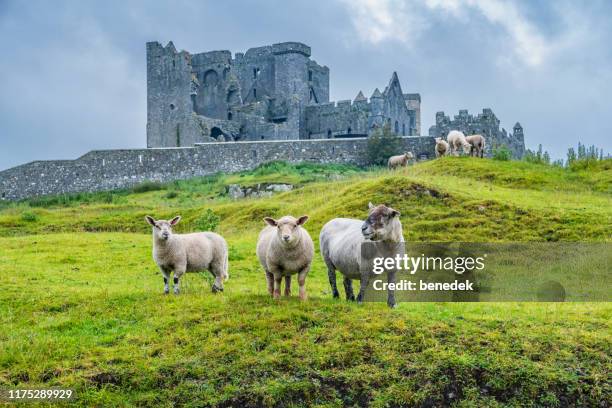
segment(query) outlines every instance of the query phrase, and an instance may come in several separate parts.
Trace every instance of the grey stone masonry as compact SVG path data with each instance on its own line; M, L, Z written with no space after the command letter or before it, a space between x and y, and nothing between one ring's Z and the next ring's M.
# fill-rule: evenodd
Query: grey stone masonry
M467 135L472 134L482 134L486 140L485 156L490 157L495 149L500 147L505 146L512 152L512 156L516 159L522 158L525 152L524 135L522 126L517 122L513 129L514 133L509 133L503 128L500 129L500 121L490 108L484 108L482 113L475 116L468 113L468 110L459 110L459 114L454 116L452 120L441 111L436 113L436 124L430 127L429 132L429 136L446 138L448 134L451 130L459 130L463 132Z
M81 192L103 191L130 187L145 181L165 182L220 173L228 173L252 169L264 163L277 160L291 162L340 163L366 165L366 138L345 139L235 142L231 143L208 143L182 148L160 148L92 151L75 160L36 161L9 169L0 172L0 200L17 200L37 196ZM412 151L419 159L433 158L434 139L429 137L403 137L404 149Z
M212 51L192 54L186 51L178 51L171 41L165 47L157 42L148 42L147 47L147 147L190 147L197 143L269 140L285 140L358 137L371 134L374 129L389 121L398 135L420 135L420 107L421 99L419 94L403 94L397 74L393 73L389 83L382 93L377 90L369 102L360 92L354 103L343 101L329 104L330 69L311 59L311 47L299 42L286 42L252 48L234 55L229 51Z

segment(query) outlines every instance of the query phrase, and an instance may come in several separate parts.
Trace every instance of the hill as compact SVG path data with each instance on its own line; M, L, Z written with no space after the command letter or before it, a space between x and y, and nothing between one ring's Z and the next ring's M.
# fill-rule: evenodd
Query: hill
M519 406L606 406L610 400L610 320L612 308L608 303L406 303L391 311L382 304L359 305L331 298L326 272L318 252L306 284L311 298L303 304L294 297L276 302L266 296L265 280L253 250L263 216L310 215L307 227L316 242L321 225L335 216L364 218L368 202L387 202L400 211L407 241L612 241L612 167L609 159L594 167L574 171L542 165L463 158L450 158L422 163L397 172L339 166L270 164L248 173L216 176L161 185L149 184L123 191L34 199L0 208L0 265L5 281L0 296L0 343L0 387L74 387L79 406L97 405L330 406ZM181 296L162 296L162 280L152 260L150 231L143 218L146 213L164 219L181 213L180 233L215 224L230 244L230 279L223 294L212 295L208 275L187 275ZM273 183L291 183L293 190L262 198L230 199L227 186L256 187Z

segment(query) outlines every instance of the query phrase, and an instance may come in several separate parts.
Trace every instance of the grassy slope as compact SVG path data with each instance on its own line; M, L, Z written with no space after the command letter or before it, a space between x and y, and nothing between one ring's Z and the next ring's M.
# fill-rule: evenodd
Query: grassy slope
M611 241L612 210L610 192L612 173L606 165L592 171L573 172L537 165L451 158L421 164L399 172L374 171L362 173L346 168L273 166L251 173L175 183L162 190L136 194L94 195L58 208L31 208L23 203L0 210L0 270L5 271L0 300L0 343L0 385L76 387L80 403L160 405L180 404L238 406L321 404L325 406L360 405L386 406L455 404L465 406L602 404L610 403L610 319L612 308L609 304L451 304L439 303L403 304L395 311L378 304L357 305L331 299L324 267L318 254L307 282L310 299L304 304L293 298L276 303L265 295L265 281L254 256L254 242L263 216L307 213L312 217L307 226L315 240L322 225L333 216L363 217L367 201L387 202L401 211L407 240L523 241L568 240ZM146 213L161 217L182 214L185 232L206 207L221 215L220 232L230 241L230 277L225 294L212 295L205 275L188 275L182 296L161 296L162 282L150 257L150 238L142 217ZM253 184L272 181L304 184L297 190L267 199L231 201L217 195L229 183ZM337 171L349 173L347 178L329 181ZM176 192L176 198L165 199L170 190Z

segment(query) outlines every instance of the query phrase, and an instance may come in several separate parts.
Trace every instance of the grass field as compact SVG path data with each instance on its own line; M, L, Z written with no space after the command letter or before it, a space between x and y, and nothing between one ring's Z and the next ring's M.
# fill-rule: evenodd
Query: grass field
M309 300L301 303L295 295L275 302L267 296L264 276L255 256L255 241L264 216L310 215L306 228L318 245L318 232L324 223L337 216L364 218L368 202L386 202L400 211L406 240L489 242L522 241L612 241L612 160L577 171L542 165L463 158L451 158L420 163L400 171L333 166L272 164L244 174L224 175L160 185L144 185L131 190L40 199L0 206L0 269L3 281L0 295L0 388L65 387L76 389L77 398L70 404L85 406L323 406L425 407L442 406L591 406L612 406L612 303L403 303L392 311L383 304L357 304L332 299L323 262L317 252L307 283ZM220 218L218 230L230 244L230 277L224 293L211 294L209 275L186 275L180 296L162 295L163 281L152 259L150 231L143 218L146 213L161 218L183 215L178 232L194 231L208 208ZM224 194L227 184L251 185L270 182L295 184L295 190L268 198L232 200Z

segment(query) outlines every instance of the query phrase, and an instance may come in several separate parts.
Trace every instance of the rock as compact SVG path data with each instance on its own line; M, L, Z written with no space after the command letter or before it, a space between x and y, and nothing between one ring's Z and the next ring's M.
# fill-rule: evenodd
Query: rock
M266 189L269 190L276 192L285 192L290 191L293 189L293 185L289 184L269 184Z
M237 184L232 184L228 186L228 195L233 199L237 199L245 197L245 194L242 188Z

